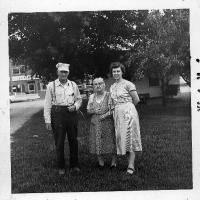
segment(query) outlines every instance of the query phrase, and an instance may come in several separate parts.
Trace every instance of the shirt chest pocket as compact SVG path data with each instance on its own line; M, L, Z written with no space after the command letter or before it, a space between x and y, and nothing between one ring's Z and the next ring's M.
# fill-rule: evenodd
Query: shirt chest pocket
M65 88L67 89L61 88L60 88L56 90L56 96L63 97L64 98L68 96L74 96L74 91L70 88Z
M66 89L65 90L64 92L66 96L73 97L74 96L74 92L72 88L71 87Z
M56 99L57 103L62 103L64 100L64 90L58 89L56 91Z
M74 102L74 91L70 89L70 90L67 91L66 94L65 98L68 105L69 104L73 104Z
M73 104L74 102L74 92L72 88L70 87L65 88L63 87L59 87L57 88L56 89L56 100L58 104L65 104L63 105Z

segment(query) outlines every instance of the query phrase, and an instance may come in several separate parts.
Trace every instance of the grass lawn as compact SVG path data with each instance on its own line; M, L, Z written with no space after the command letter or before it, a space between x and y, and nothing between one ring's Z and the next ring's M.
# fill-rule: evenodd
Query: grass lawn
M53 137L47 134L44 125L42 111L34 115L31 120L27 121L13 136L13 142L11 145L12 193L59 192L76 192L99 191L120 191L143 190L188 189L192 189L192 159L191 126L191 115L189 102L178 100L173 100L165 109L160 105L138 105L138 110L140 117L141 132L143 147L143 152L137 155L136 164L136 173L133 177L128 177L124 174L128 163L125 156L118 157L118 169L111 171L108 167L102 170L95 168L96 162L96 157L88 153L88 131L89 119L79 121L79 158L82 172L78 175L72 173L67 170L65 176L58 176L55 164L55 151ZM68 143L66 139L66 164L68 168ZM110 159L108 155L106 159L108 166L110 163Z

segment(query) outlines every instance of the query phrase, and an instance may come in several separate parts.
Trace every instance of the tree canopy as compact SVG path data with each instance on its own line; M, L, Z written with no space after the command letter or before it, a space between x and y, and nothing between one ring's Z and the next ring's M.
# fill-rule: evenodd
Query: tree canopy
M109 63L117 60L123 62L127 69L127 78L130 79L134 76L136 79L140 79L144 74L157 73L159 77L164 77L167 79L174 73L180 73L187 82L190 83L190 59L189 36L189 10L181 10L155 10L151 11L145 10L102 11L84 12L28 13L13 13L9 14L9 51L10 59L17 63L23 62L31 67L35 73L45 77L49 80L54 78L55 74L55 66L57 62L67 62L71 64L71 74L78 78L82 77L84 72L95 73L104 77L109 71Z
M189 18L187 10L163 10L163 12L155 11L150 12L145 22L149 26L151 30L151 34L148 35L148 39L145 47L140 46L139 50L137 51L138 57L142 57L139 70L143 72L153 73L162 79L162 78L167 80L165 81L169 81L171 77L175 74L180 74L189 82L190 71L190 67L189 30Z

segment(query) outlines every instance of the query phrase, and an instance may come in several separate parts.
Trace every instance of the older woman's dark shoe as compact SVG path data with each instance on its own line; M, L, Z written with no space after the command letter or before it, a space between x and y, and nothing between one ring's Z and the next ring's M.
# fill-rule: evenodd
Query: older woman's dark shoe
M116 169L117 165L116 162L115 164L111 164L110 169Z
M98 169L104 169L105 168L105 164L102 165L98 163L97 165L96 165Z

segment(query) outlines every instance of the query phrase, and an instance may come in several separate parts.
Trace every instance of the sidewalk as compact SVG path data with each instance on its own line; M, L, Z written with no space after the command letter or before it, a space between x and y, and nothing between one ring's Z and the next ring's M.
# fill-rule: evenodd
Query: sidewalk
M37 94L31 94L21 93L17 93L15 94L10 96L10 101L11 103L16 102L25 101L38 99L41 97Z
M19 129L36 113L43 109L44 100L40 99L38 100L31 101L12 103L10 105L10 133L11 135L17 131Z

